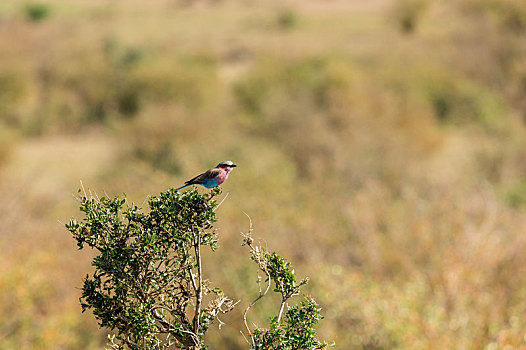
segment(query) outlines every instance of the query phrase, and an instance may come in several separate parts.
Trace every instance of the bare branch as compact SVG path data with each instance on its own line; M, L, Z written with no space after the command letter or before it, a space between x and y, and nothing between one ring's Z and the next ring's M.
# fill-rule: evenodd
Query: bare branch
M252 225L252 221L249 215L244 212L244 213L249 219L249 229L247 234L242 233L246 245L249 246L251 254L256 260L260 269L267 277L268 284L263 292L261 288L261 283L259 283L259 296L255 299L248 305L243 314L243 321L248 334L251 338L253 348L255 345L255 341L249 326L247 322L247 314L250 309L261 299L267 294L269 290L271 285L271 281L270 274L266 266L266 262L262 256L260 249L252 245L254 240L251 236L253 229ZM261 279L258 275L258 282L261 282Z
M286 304L286 299L282 299L282 300L278 316L277 322L280 323L285 304Z
M201 310L201 306L203 293L202 288L203 284L202 281L202 269L201 265L200 244L200 231L196 235L194 246L195 253L197 266L197 281L196 298L195 313L193 321L193 327L194 333L198 334L199 328L199 322ZM192 279L195 288L195 282L192 274Z
M225 196L221 201L216 207L214 210L215 212L218 209L227 198L229 194L229 192L227 192Z
M247 314L250 309L261 299L267 294L270 288L271 283L270 274L266 271L262 271L267 274L268 283L266 288L264 292L260 292L258 296L252 303L248 305L244 312L243 316L243 320L248 333L248 335L250 335L252 342L252 346L255 346L255 341L247 322Z
M157 322L159 322L164 328L161 333L169 333L180 343L186 346L194 346L199 344L199 340L198 336L194 332L188 331L181 329L176 329L167 321L163 318L161 314L157 311L155 307L152 309L152 313ZM189 335L191 340L190 341L187 339L182 337L178 332L184 333Z

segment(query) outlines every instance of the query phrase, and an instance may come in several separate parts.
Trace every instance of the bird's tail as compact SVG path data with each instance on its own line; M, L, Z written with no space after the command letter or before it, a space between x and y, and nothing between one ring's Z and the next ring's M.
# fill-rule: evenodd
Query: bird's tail
M187 184L185 185L184 185L176 189L176 191L178 191L191 185L192 184Z

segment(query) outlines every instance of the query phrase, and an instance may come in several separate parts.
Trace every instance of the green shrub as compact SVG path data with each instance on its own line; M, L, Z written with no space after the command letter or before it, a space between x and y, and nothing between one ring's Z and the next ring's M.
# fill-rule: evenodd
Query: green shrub
M289 9L285 9L281 11L280 11L277 16L277 23L279 28L283 30L288 30L294 28L297 24L298 20L297 15L293 10Z
M101 48L88 57L79 52L75 57L74 68L69 70L66 76L60 78L61 87L69 91L76 102L73 106L75 113L80 115L85 124L99 123L107 120L109 115L115 115L121 117L134 117L141 109L144 92L141 84L136 78L134 73L146 54L143 48L137 47L124 47L111 38L106 38L102 41Z
M138 84L143 98L151 102L158 103L163 103L170 102L184 107L194 111L199 110L208 110L217 107L217 102L220 96L217 64L215 60L212 56L205 54L195 54L197 55L184 56L177 59L172 58L168 59L152 58L137 66L137 69L132 72L132 77Z
M13 133L0 122L0 169L3 164L7 162L16 142Z
M260 294L245 310L244 317L244 323L250 338L251 350L261 349L278 350L309 349L323 349L327 347L326 342L320 342L316 337L315 325L323 318L320 314L320 309L312 298L306 296L300 305L289 307L283 316L283 312L286 304L289 299L299 294L300 288L308 282L306 278L297 283L294 270L289 262L275 253L266 251L263 247L254 245L250 232L244 236L244 242L250 249L252 260L257 263L260 270L266 277L267 286L264 290L260 284ZM273 291L281 295L281 304L278 315L270 318L270 328L261 328L255 325L252 330L247 321L247 313L259 300L267 294L273 281L275 287ZM262 282L260 277L258 283Z
M40 22L44 20L49 17L51 11L49 5L43 3L35 2L31 2L25 4L23 9L26 19L32 22Z
M17 115L16 110L23 100L28 89L27 76L20 71L5 69L6 68L0 70L0 121L6 122L17 125L21 122Z
M437 74L424 78L424 90L438 120L442 122L459 125L471 123L479 124L488 130L500 131L506 123L504 119L505 113L504 103L498 95L489 90L480 87L474 83L466 79L446 74Z
M93 259L94 273L85 278L80 300L83 310L92 310L101 327L107 327L114 333L108 337L113 349L165 349L175 346L184 349L205 349L204 335L219 314L231 311L236 304L218 288L213 288L203 274L202 248L209 247L213 252L218 248L216 232L213 228L217 204L213 197L221 193L221 189L214 189L208 194L201 195L196 189L182 193L172 189L149 199L147 212L121 198L97 198L80 192L80 210L86 215L81 222L73 219L66 226L77 242L79 250L87 246L98 251L98 255ZM268 278L268 288L245 310L244 319L251 342L251 349L321 349L326 345L318 341L313 327L321 318L316 303L308 297L301 305L288 308L285 315L285 322L281 320L286 303L292 297L298 294L300 288L307 280L296 283L293 270L289 263L275 253L268 253L261 247L255 246L249 232L245 237L244 243L250 247L252 258ZM249 309L268 292L272 280L275 284L275 290L283 296L278 317L272 318L270 331L257 327L251 331L246 322L246 316Z
M500 26L504 29L518 34L522 33L526 33L526 3L521 1L509 0L472 0L467 2L465 6L470 10L487 16L491 18Z
M517 181L510 187L506 193L506 198L511 205L516 208L520 208L526 204L526 177Z
M293 108L308 109L312 107L315 111L330 107L330 97L332 90L345 88L349 83L349 76L341 75L341 71L332 70L333 64L339 64L330 58L320 57L312 57L297 61L280 63L273 60L263 61L235 85L234 92L242 108L253 115L269 122L275 122L283 117L278 115L270 115L272 104L277 103L290 102ZM309 105L301 107L298 102Z
M396 2L396 4L393 10L393 15L398 26L401 31L407 33L411 33L416 30L427 7L429 2L428 0L401 0Z
M248 117L246 125L253 133L278 142L297 166L299 175L307 176L322 162L330 159L335 151L330 145L330 141L349 121L348 111L354 101L351 91L354 77L352 67L345 60L329 57L312 57L288 62L277 62L273 60L262 61L234 85L234 92L242 112Z

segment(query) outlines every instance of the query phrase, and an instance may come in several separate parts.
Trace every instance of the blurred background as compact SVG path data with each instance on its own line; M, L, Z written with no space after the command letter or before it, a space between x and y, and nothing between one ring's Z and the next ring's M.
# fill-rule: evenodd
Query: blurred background
M292 262L299 278L309 275L311 282L306 289L324 309L318 335L344 349L526 349L526 2L517 0L148 0L72 0L26 1L2 0L0 4L0 349L102 349L107 331L100 331L92 314L82 314L78 299L83 277L91 271L92 251L79 251L63 225L72 217L82 217L74 197L82 179L85 187L99 193L122 195L141 205L147 196L181 185L183 181L228 158L239 164L223 188L224 202L217 212L221 249L206 256L205 273L232 298L242 300L235 310L221 319L227 324L208 333L210 349L245 349L249 347L240 334L243 308L257 295L256 270L239 234L248 229L247 213L254 223L254 237ZM268 298L255 307L250 320L261 325L280 307L276 299Z

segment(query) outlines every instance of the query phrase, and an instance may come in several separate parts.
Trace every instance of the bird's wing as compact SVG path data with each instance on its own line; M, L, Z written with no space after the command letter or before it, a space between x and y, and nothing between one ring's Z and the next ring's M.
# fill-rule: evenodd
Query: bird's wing
M185 182L185 185L198 184L202 182L205 178L213 178L220 174L220 170L217 168L212 168L203 173L200 174L189 180Z
M210 169L206 172L205 173L208 178L214 178L220 174L221 172L221 170L217 168L214 168Z

